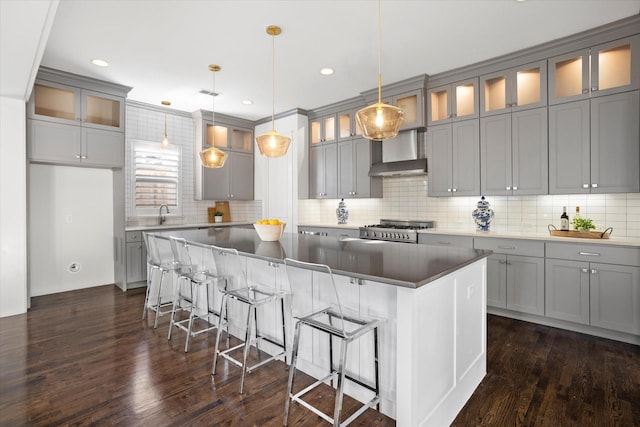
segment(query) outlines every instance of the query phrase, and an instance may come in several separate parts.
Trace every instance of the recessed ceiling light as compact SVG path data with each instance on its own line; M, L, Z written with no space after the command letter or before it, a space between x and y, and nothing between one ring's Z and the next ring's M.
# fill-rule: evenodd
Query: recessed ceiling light
M328 68L322 68L320 71L321 74L324 75L330 75L334 74L335 70L327 67Z
M106 61L101 59L93 59L92 58L91 63L97 66L104 67L108 67L109 65L110 64Z
M252 105L253 103L253 101L248 99L244 99L246 100L243 100L240 102L244 105Z

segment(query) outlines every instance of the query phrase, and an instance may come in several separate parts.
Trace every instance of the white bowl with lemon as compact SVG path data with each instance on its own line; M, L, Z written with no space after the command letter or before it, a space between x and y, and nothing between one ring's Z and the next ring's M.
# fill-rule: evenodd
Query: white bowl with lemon
M284 231L286 224L282 222L277 219L262 219L253 224L254 227L261 240L266 241L278 241Z

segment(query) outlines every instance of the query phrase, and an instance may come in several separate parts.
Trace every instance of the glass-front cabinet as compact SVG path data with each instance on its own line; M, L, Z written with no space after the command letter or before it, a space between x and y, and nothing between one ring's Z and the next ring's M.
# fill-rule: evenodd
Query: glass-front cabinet
M478 79L475 78L429 89L427 94L428 102L428 111L427 124L430 125L474 118L478 118Z
M424 119L424 102L423 89L418 89L410 92L392 96L391 103L404 111L404 118L399 130L404 130L420 128L425 126Z
M543 60L480 77L480 116L486 116L508 112L539 107L547 105L547 62Z
M230 150L249 153L253 152L253 132L248 129L244 129L218 124L214 125L210 122L205 123L205 147L213 146L225 150Z
M29 105L29 117L35 119L61 123L77 125L115 131L124 131L124 98L107 94L51 82L39 80L35 82L31 101Z
M337 116L338 120L338 140L342 141L353 138L355 136L362 136L362 131L356 118L356 114L358 110L363 107L348 110L339 112Z
M337 128L336 124L337 120L336 114L332 114L320 117L310 120L310 142L312 146L314 145L326 143L331 143L336 141L336 133Z
M640 88L640 35L634 36L610 42L562 55L549 59L549 103L554 104L582 99L594 96L599 96L636 89Z

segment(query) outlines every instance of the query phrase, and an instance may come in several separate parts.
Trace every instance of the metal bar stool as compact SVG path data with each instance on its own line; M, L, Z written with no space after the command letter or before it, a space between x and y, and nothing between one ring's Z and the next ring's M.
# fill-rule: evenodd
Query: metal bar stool
M332 271L327 265L304 262L285 257L285 263L292 296L292 315L296 322L289 375L283 425L288 425L290 402L296 402L335 426L347 426L368 408L378 409L380 398L379 388L378 343L378 329L384 319L366 318L360 314L349 313L341 304ZM294 394L293 390L300 340L300 333L302 325L329 335L329 374L302 390ZM375 384L371 385L351 376L346 373L347 348L351 343L369 332L373 332ZM341 422L345 378L373 392L374 396L346 420ZM302 396L330 379L336 380L335 404L332 418L303 399ZM334 369L333 356L333 338L340 340L338 365Z
M212 293L210 289L213 282L224 279L218 276L212 259L210 262L205 261L205 265L198 265L193 263L189 250L189 244L183 238L169 237L170 242L176 265L177 282L175 286L175 292L168 335L168 339L171 340L173 328L176 327L186 332L185 352L188 352L191 338L214 329L218 327L219 320L215 323L210 322L210 316L215 316L219 318L219 312L214 311L211 302ZM189 317L181 320L176 320L176 313L184 310L189 310ZM198 318L203 320L209 325L194 331L194 324ZM204 293L205 301L199 304L200 293ZM202 247L203 254L211 254L207 247ZM184 286L184 281L188 282L188 286Z
M173 259L169 260L162 260L155 235L147 233L142 233L147 251L147 262L149 269L149 273L147 279L147 287L143 311L142 320L146 319L145 318L149 309L155 312L154 328L157 328L160 316L171 313L172 309L162 310L173 305L173 301L162 301L163 293L164 278L166 273L175 271L176 265ZM154 283L154 272L160 272L160 279L157 286L157 291L154 299L152 299L152 287Z
M228 279L226 289L221 289L222 297L220 312L220 322L217 334L212 370L211 374L215 376L218 357L222 357L242 369L240 393L243 393L246 372L250 372L276 359L286 359L286 338L284 304L284 299L287 293L277 288L262 284L251 284L247 282L246 271L242 259L238 254L238 250L213 246L212 249L214 256L217 271ZM282 342L261 333L258 320L257 308L273 302L279 303L282 325ZM229 327L230 321L228 313L228 300L239 302L247 306L244 343L229 348ZM268 357L250 366L246 365L250 348L253 344L259 351L259 344L262 340L268 342L282 350L273 355ZM225 327L227 334L227 350L220 350L220 340L222 332ZM242 360L234 358L231 353L241 348L244 348Z

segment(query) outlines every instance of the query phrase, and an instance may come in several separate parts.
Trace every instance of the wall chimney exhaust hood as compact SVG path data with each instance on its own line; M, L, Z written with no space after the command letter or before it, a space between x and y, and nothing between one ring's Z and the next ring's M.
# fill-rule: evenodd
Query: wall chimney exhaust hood
M426 142L425 133L414 130L401 132L394 138L382 142L382 162L373 164L370 169L369 176L417 175L424 175L427 173Z

